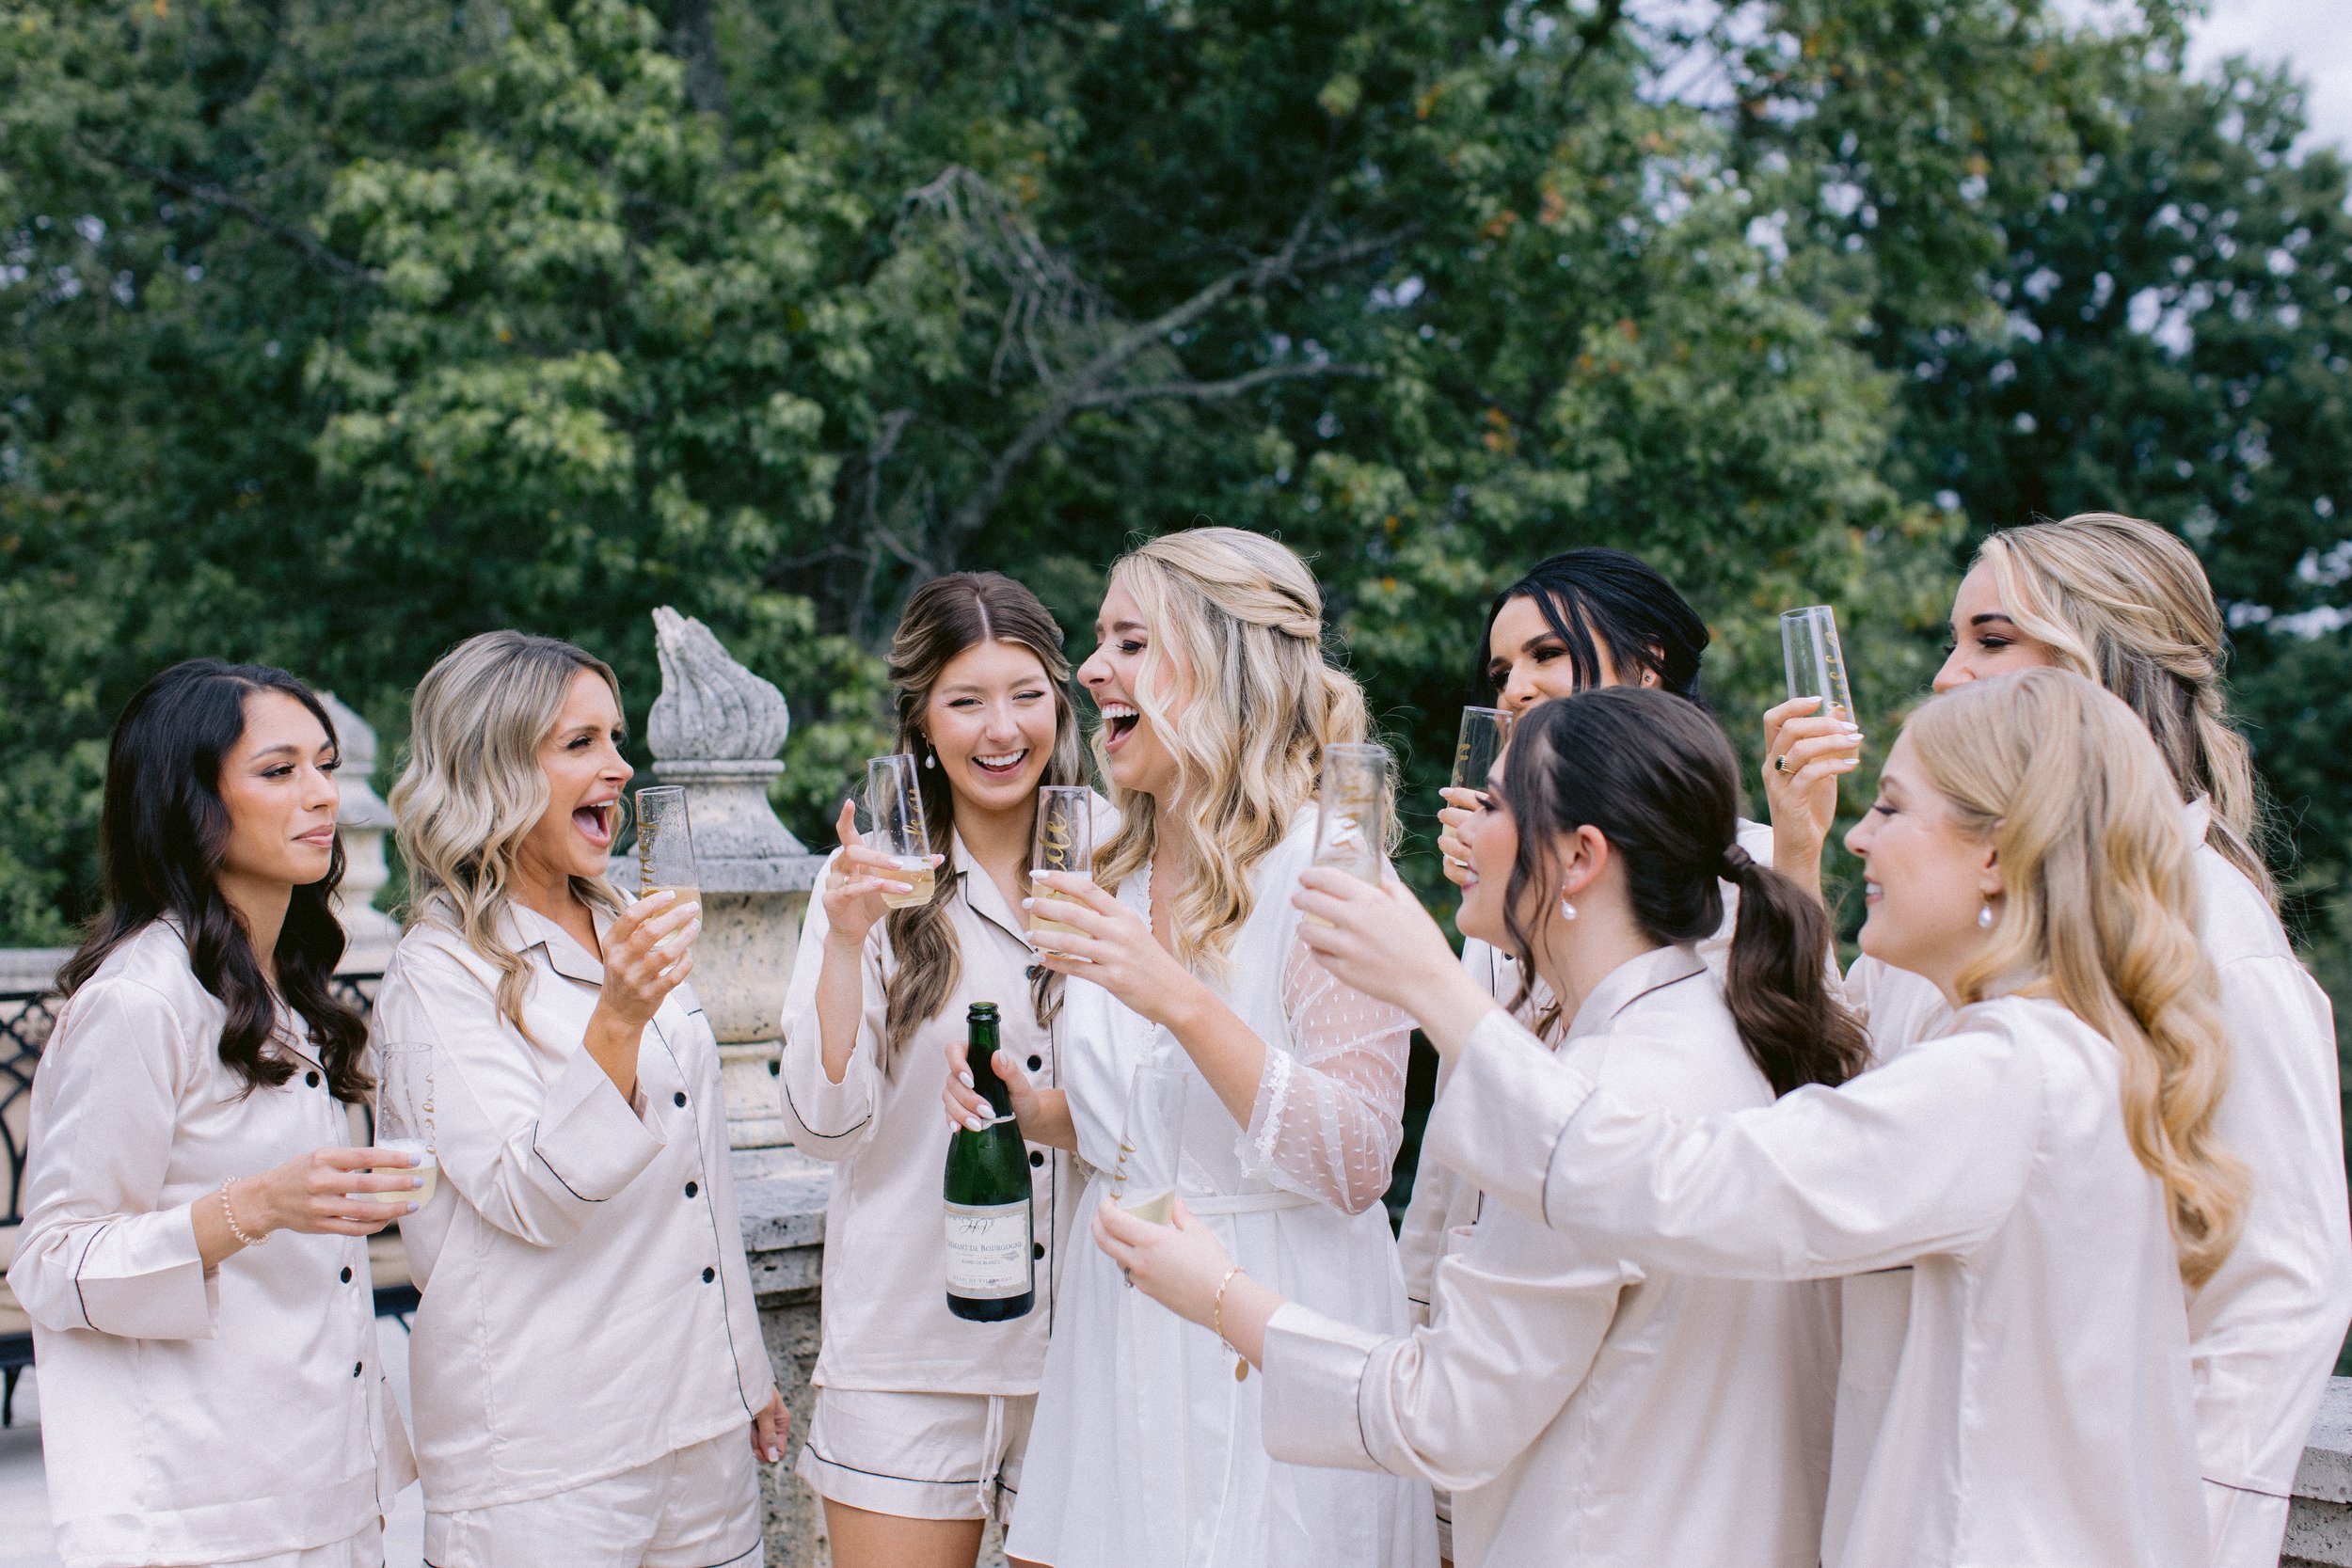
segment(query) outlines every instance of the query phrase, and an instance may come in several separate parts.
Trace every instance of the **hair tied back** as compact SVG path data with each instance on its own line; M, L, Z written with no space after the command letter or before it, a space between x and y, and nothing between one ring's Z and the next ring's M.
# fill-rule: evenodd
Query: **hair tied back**
M1756 863L1752 856L1740 846L1735 842L1725 847L1721 858L1721 875L1724 879L1739 882Z

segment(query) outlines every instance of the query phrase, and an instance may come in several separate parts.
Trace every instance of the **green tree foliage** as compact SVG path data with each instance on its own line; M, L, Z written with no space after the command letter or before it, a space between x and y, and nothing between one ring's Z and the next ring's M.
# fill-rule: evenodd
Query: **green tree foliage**
M457 637L503 624L575 637L616 661L637 715L655 691L647 609L675 603L787 689L797 718L780 804L803 837L883 721L878 657L903 595L939 570L999 566L1035 584L1084 648L1105 562L1133 538L1205 518L1274 531L1314 558L1342 641L1406 761L1417 831L1446 759L1486 599L1533 558L1581 542L1637 549L1683 583L1717 632L1708 681L1741 743L1777 688L1776 610L1836 603L1875 731L1923 684L1964 530L2008 520L2017 498L1930 470L1994 438L1931 404L1972 354L2001 352L2028 226L2155 135L2138 103L2192 92L2165 62L2169 13L2122 36L2073 31L2031 0L1794 0L1647 22L1613 1L1093 0L1043 9L919 0L453 2L0 0L0 938L56 941L87 908L99 737L139 677L189 652L274 658L330 685L397 737L416 675ZM2335 603L2329 540L2280 544L2231 502L2213 526L2265 538L2261 586L2224 591L2283 614ZM2294 787L2350 800L2318 750ZM2319 162L2271 159L2280 182Z

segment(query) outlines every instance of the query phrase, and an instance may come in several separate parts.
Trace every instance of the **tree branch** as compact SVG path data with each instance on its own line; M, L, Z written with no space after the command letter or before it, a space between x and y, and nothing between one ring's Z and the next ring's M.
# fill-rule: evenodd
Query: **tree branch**
M1073 413L1085 408L1120 405L1147 389L1106 387L1111 377L1152 346L1212 312L1238 292L1256 292L1357 261L1391 248L1413 232L1413 226L1359 240L1302 258L1301 251L1320 212L1319 204L1303 214L1279 251L1232 270L1168 310L1120 335L1060 387L991 465L988 474L948 518L936 555L952 563L962 542L979 530L1000 501L1014 473L1058 432ZM1270 367L1223 383L1167 383L1150 392L1154 397L1225 397L1283 376L1311 373L1370 374L1359 366L1338 371L1320 367Z
M1206 382L1190 380L1136 387L1103 388L1078 399L1075 407L1088 409L1122 406L1131 403L1158 400L1204 401L1238 395L1258 387L1278 381L1332 376L1368 378L1377 373L1371 366L1318 360L1265 366L1222 381Z
M92 153L98 159L183 197L241 218L263 232L301 252L310 261L338 277L380 287L383 275L327 247L315 237L275 217L249 201L217 187L194 182L134 159L107 153Z

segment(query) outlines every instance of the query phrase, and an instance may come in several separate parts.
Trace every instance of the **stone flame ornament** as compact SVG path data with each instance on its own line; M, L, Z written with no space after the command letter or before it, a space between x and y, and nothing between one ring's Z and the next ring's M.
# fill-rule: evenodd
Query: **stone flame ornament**
M801 919L823 856L809 854L776 816L766 797L770 783L785 770L776 755L789 735L789 711L780 689L735 660L705 625L664 606L653 611L662 688L650 712L646 730L656 781L686 786L704 911L692 983L720 1041L732 1145L739 1149L765 1148L784 1141L772 1073ZM634 887L634 852L613 857L614 880Z

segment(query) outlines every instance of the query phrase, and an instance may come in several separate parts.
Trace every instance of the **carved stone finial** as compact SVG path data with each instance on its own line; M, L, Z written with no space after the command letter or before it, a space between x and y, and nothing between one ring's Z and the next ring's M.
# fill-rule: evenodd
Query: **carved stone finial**
M780 689L736 661L703 623L664 607L653 610L663 686L648 718L647 741L655 756L663 761L768 761L776 758L788 734L790 714Z

